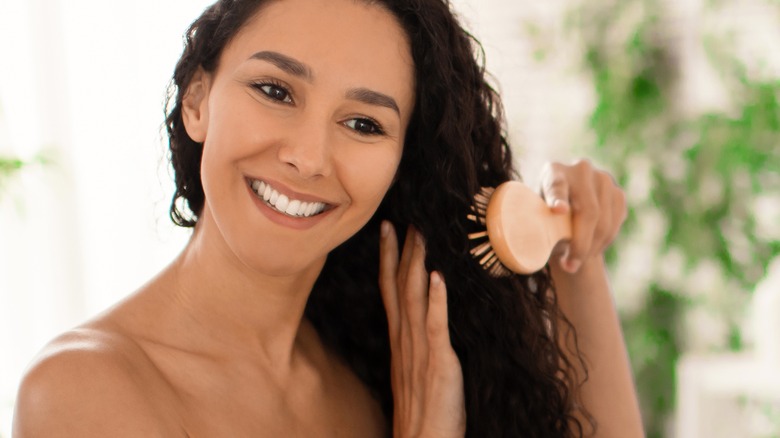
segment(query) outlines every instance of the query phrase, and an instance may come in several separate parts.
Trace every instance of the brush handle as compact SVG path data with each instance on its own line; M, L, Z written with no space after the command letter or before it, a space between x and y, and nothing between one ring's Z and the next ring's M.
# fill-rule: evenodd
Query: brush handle
M488 204L486 215L486 225L490 243L502 264L515 273L528 274L539 271L546 265L555 246L559 241L572 238L571 219L569 214L554 214L546 203L532 190L521 182L509 181L498 186L493 193Z

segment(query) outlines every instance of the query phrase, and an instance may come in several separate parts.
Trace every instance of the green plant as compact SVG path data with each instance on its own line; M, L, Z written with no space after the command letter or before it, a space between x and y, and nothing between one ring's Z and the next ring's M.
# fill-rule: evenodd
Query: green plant
M0 156L0 192L9 178L23 167L24 167L26 163L19 159L10 157L6 157ZM2 110L2 106L0 106L0 122L2 122L2 118L3 114ZM2 123L0 123L0 128L2 128Z
M674 409L676 361L684 351L738 350L744 347L740 326L745 305L755 284L764 276L768 262L780 253L780 233L761 220L760 206L780 199L780 80L749 74L746 66L731 53L728 39L715 35L702 35L702 45L708 49L709 61L720 74L731 104L729 110L692 113L677 99L681 69L679 49L668 36L670 24L666 20L668 2L657 0L594 0L579 4L568 18L568 28L584 52L583 69L592 80L597 102L588 123L595 141L581 145L584 151L611 170L620 184L627 188L630 214L623 233L607 257L614 275L625 280L620 285L633 290L630 300L621 302L621 290L617 290L624 330L634 369L648 437L663 437L669 415ZM688 322L698 317L710 323L703 342L695 333L705 331ZM713 14L728 1L708 4L706 13Z
M5 190L6 186L12 179L15 176L24 169L37 164L47 164L48 160L42 155L39 155L29 160L23 160L19 158L5 157L0 156L0 198Z
M12 175L18 171L27 164L27 163L17 158L0 157L0 186L2 186L3 179L4 179Z

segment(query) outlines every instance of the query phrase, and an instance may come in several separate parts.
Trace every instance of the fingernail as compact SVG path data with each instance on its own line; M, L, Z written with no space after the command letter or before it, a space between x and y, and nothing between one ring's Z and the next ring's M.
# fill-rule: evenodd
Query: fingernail
M442 279L440 274L437 272L433 272L431 275L431 284L434 286L438 286L442 283Z
M381 236L383 237L387 237L390 231L390 225L388 221L384 220L381 223Z
M559 210L567 211L569 209L569 205L567 201L560 199L556 199L553 204L553 208L555 208Z
M569 272L573 273L577 272L581 265L580 261L576 259L570 259L567 264Z
M415 231L415 240L416 244L421 245L423 244L423 239L418 230L416 233Z

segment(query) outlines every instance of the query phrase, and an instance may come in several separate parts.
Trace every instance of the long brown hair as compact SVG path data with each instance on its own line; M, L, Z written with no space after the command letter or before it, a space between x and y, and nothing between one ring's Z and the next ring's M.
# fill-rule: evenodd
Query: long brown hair
M558 309L548 269L529 276L516 275L500 279L492 278L470 257L468 235L475 227L466 217L481 186L492 186L517 177L512 166L512 155L505 136L501 100L486 80L481 46L458 22L446 0L372 0L368 2L391 11L408 34L415 65L416 99L396 180L373 218L354 236L330 253L308 301L306 313L328 346L341 355L379 400L388 418L392 418L392 394L390 384L390 352L385 314L378 287L378 225L383 218L392 221L401 235L410 223L426 237L427 269L442 271L448 286L451 340L463 366L469 437L548 437L582 435L582 424L575 418L578 408L573 396L577 386L571 360L581 360L578 355L565 355L557 341L560 329L574 330ZM187 31L184 50L173 77L166 120L176 190L169 214L177 225L194 227L205 200L199 171L203 146L186 136L181 113L183 95L197 67L215 71L223 48L266 0L221 0L205 10Z

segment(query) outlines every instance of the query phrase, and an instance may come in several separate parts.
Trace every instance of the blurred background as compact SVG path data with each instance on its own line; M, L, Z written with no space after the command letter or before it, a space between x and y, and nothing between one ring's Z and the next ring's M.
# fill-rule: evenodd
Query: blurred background
M504 98L511 142L525 180L534 185L541 162L586 156L614 174L627 192L631 213L622 234L608 255L616 303L619 307L649 437L780 437L780 3L776 0L550 0L526 3L516 0L452 0L467 27L483 42L488 66ZM189 232L174 228L166 214L173 188L161 129L166 84L180 53L182 32L210 0L136 0L128 3L97 0L0 0L0 437L9 437L15 391L27 363L49 339L120 300L161 270L185 245Z

